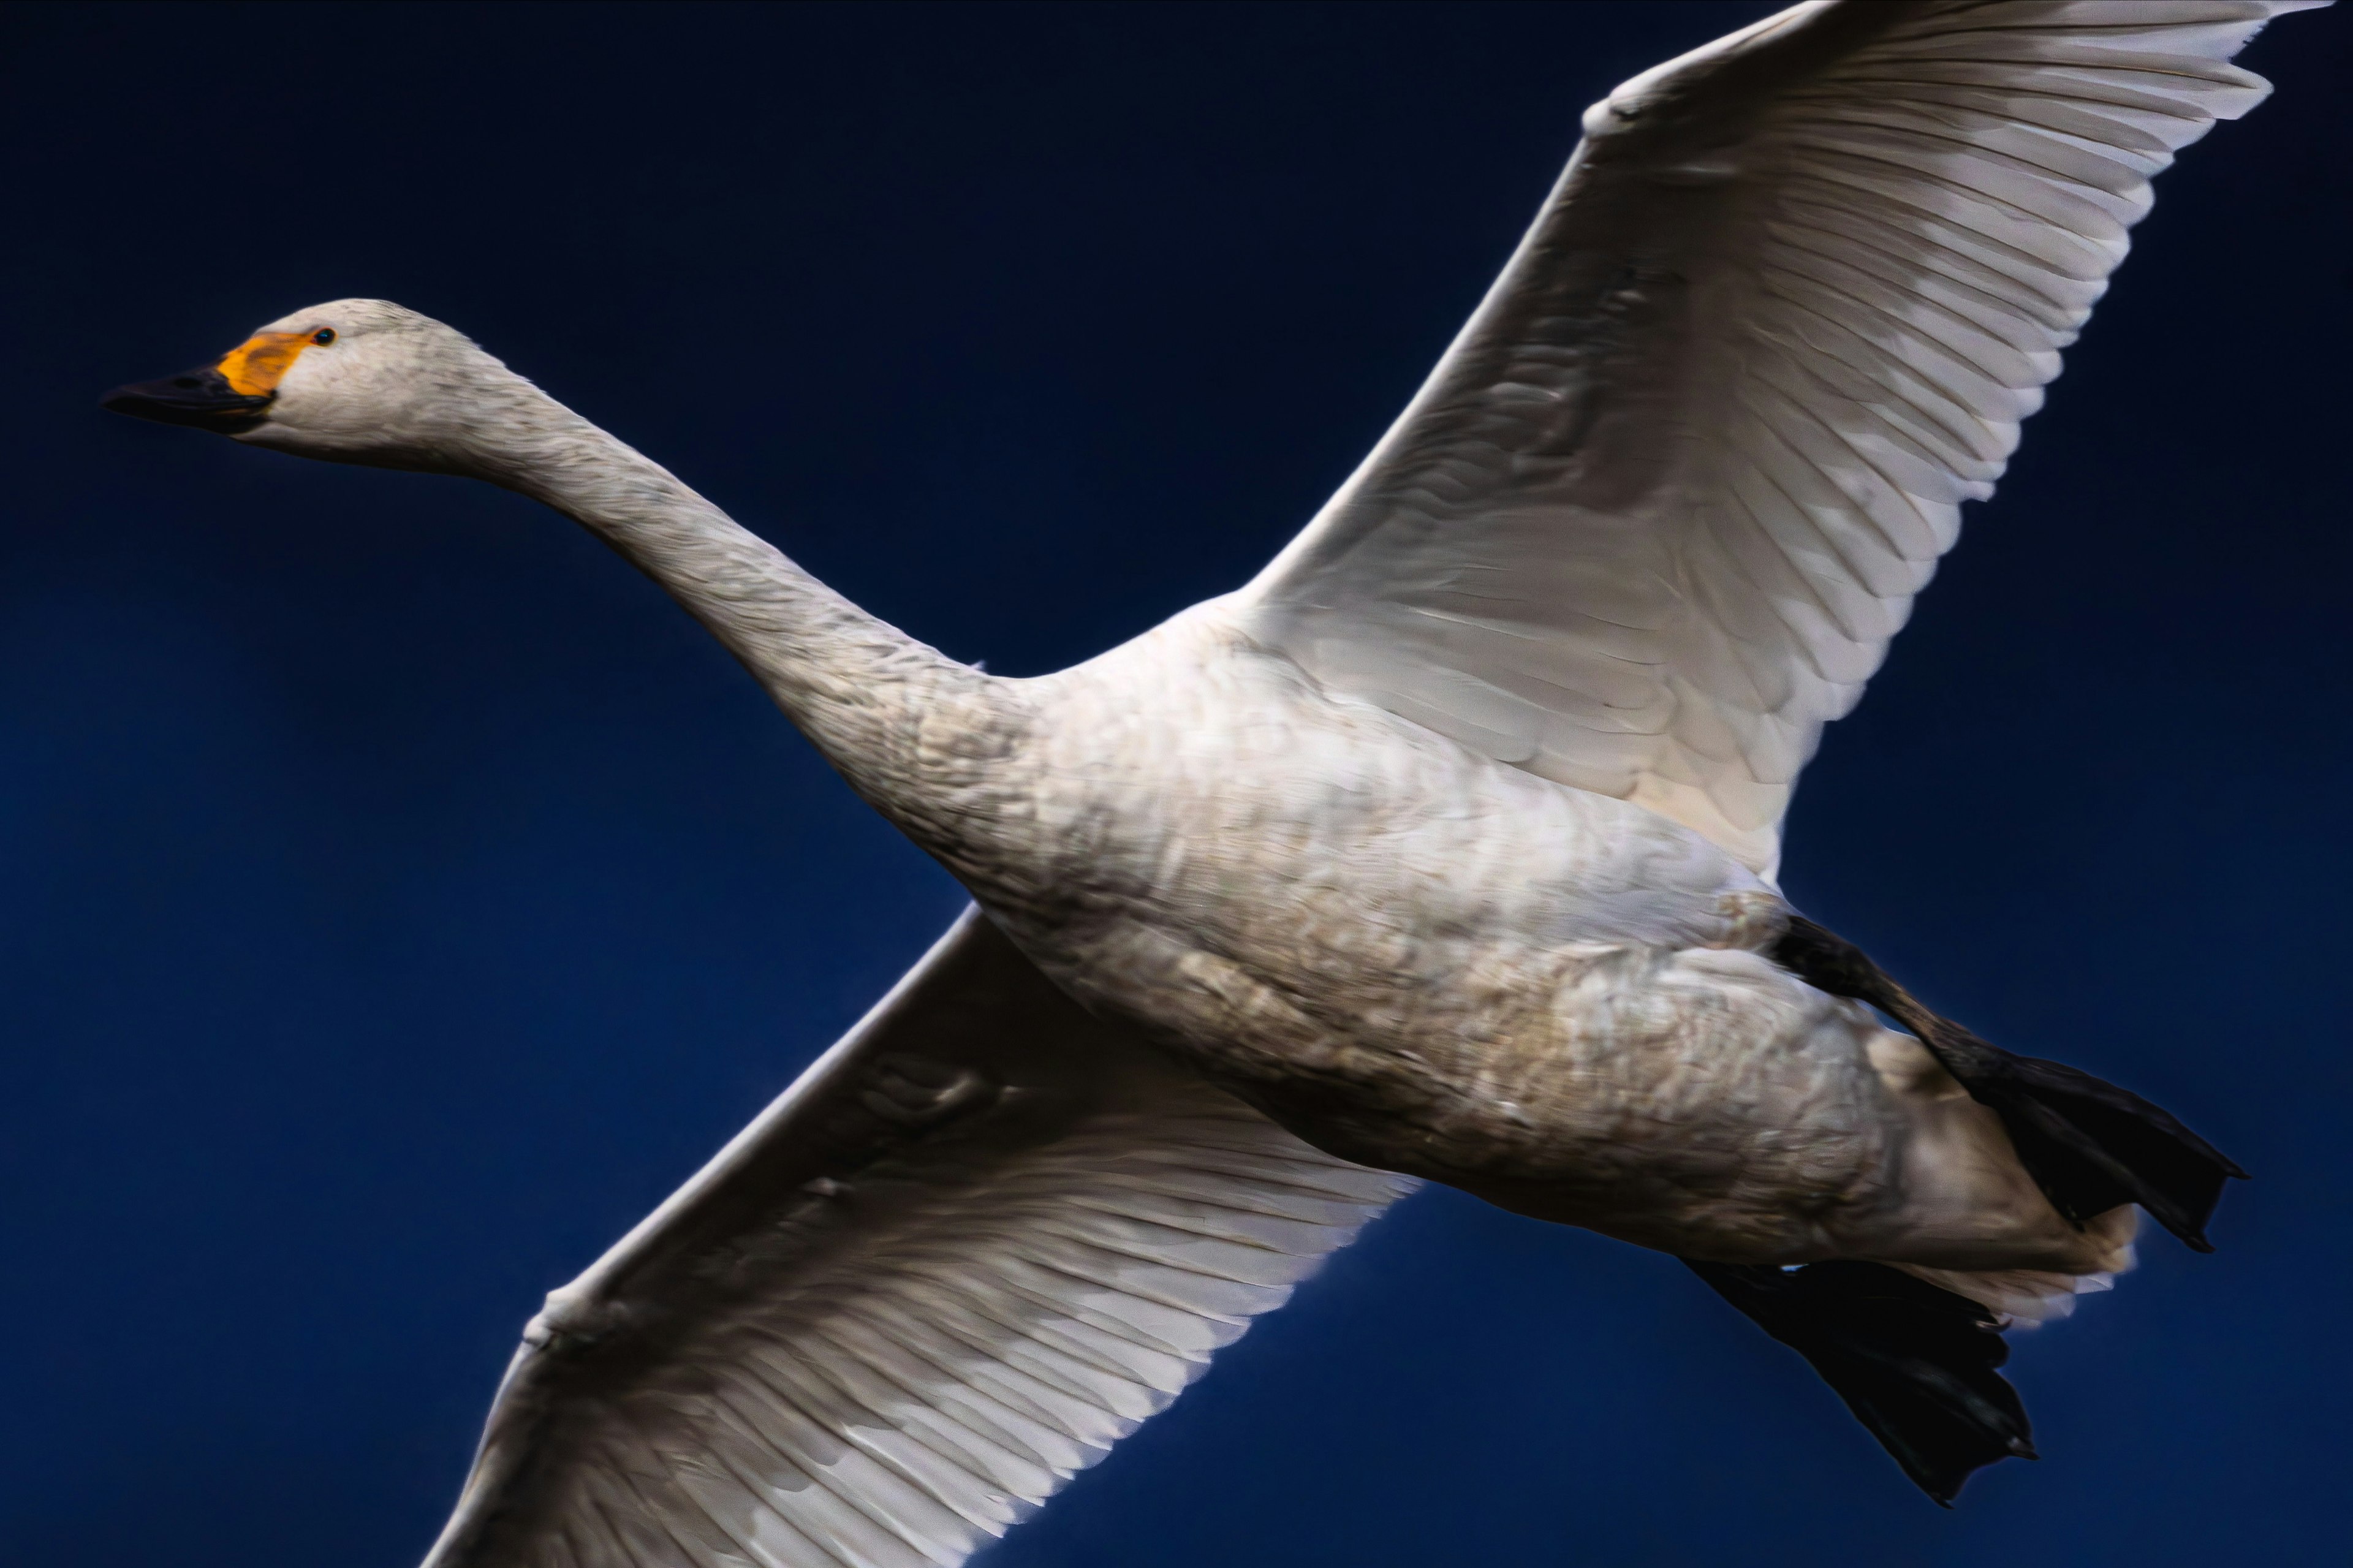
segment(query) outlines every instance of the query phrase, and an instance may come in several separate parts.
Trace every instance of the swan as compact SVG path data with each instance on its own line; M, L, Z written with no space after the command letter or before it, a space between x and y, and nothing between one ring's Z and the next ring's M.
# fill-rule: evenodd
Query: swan
M2175 152L2268 91L2228 60L2268 18L2316 0L1813 0L1636 77L1585 114L1583 142L1500 279L1403 415L1321 513L1253 581L1068 671L1012 680L957 663L856 607L685 486L447 326L384 300L341 300L288 314L208 366L109 395L116 410L311 458L466 476L519 491L576 519L670 593L734 654L858 794L962 881L975 905L840 1043L527 1325L431 1568L960 1563L1170 1400L1259 1315L1419 1181L1667 1252L1818 1370L1925 1492L1948 1503L1977 1468L2033 1450L2000 1331L2057 1314L2127 1267L2141 1211L2197 1249L2233 1163L2158 1107L2062 1064L2010 1054L1937 1015L1778 892L1778 822L1824 723L1850 710L1957 530L1960 502L1985 499Z

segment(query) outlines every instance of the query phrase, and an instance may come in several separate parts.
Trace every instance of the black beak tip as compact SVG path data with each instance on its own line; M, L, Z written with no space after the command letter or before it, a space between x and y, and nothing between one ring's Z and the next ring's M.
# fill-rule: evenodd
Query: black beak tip
M216 368L207 367L160 380L122 385L104 394L99 405L104 410L155 422L234 434L255 427L272 399L269 396L238 393Z

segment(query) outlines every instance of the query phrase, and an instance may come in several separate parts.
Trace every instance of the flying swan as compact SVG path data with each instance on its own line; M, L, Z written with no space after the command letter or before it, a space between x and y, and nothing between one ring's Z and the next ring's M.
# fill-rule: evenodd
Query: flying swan
M864 614L683 485L448 327L382 300L344 300L289 314L206 368L111 394L108 407L314 458L469 476L534 497L585 524L672 595L738 658L860 795L962 881L976 903L864 1019L693 1178L530 1321L430 1568L894 1568L959 1563L1102 1456L1417 1179L1670 1253L1818 1369L1923 1489L1947 1501L1977 1466L2033 1451L1999 1330L2053 1314L2126 1265L2139 1210L2195 1248L2233 1164L2163 1110L2074 1068L2005 1052L1935 1013L1777 892L1778 824L1823 724L1849 711L1957 530L1960 502L1986 498L2176 152L2269 90L2229 60L2268 18L2316 0L1817 0L1643 73L1585 113L1583 142L1503 274L1403 415L1321 513L1256 579L1074 668L1032 679L990 678Z

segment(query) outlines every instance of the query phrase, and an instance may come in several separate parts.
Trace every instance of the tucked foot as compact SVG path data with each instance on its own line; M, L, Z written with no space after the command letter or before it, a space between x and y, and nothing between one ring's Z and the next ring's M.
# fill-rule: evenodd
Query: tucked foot
M1686 1261L1688 1267L1774 1338L1801 1353L1920 1488L1947 1508L1975 1469L2007 1458L2035 1458L2029 1422L2016 1391L1998 1372L2009 1352L1993 1314L1983 1305L1893 1268L1867 1262L1831 1261L1792 1268Z
M1999 1051L1968 1037L1995 1058L1958 1078L1973 1097L2000 1112L2021 1162L2061 1214L2076 1224L2126 1202L2137 1203L2189 1247L2202 1253L2214 1250L2204 1233L2227 1179L2244 1179L2248 1173L2162 1109L2097 1078L2060 1063Z
M1864 1001L1913 1032L1970 1095L2000 1114L2022 1164L2062 1215L2077 1224L2126 1203L2137 1203L2187 1245L2200 1253L2214 1250L2203 1233L2227 1181L2248 1173L2170 1114L2147 1100L2070 1066L2004 1051L1922 1005L1856 947L1811 921L1795 916L1767 956L1820 991Z

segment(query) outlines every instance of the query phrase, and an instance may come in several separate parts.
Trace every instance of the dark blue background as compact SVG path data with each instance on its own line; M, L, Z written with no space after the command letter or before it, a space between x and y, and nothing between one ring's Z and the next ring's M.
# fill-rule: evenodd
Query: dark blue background
M1491 277L1572 144L1580 109L1623 77L1757 15L1751 5L1403 8L12 7L0 16L8 499L0 542L0 1163L9 1240L0 1254L0 1557L11 1563L399 1568L437 1530L520 1321L758 1108L894 977L961 902L947 879L850 798L734 666L653 587L562 519L465 483L302 463L98 414L100 388L197 362L289 309L347 293L387 296L456 323L901 626L1003 672L1060 667L1244 578L1310 514L1398 409ZM2212 1259L2154 1237L2140 1272L2070 1323L2019 1338L2014 1365L2049 1458L1986 1474L1949 1516L1920 1499L1807 1372L1666 1259L1437 1194L1409 1204L993 1559L994 1564L2043 1563L2313 1561L2331 1553L2347 1469L2343 802L2352 754L2344 488L2353 152L2345 17L2291 16L2251 51L2279 98L2189 153L2011 473L1798 797L1787 885L1939 1004L1999 1040L2103 1071L2178 1110L2259 1173L2227 1200Z

